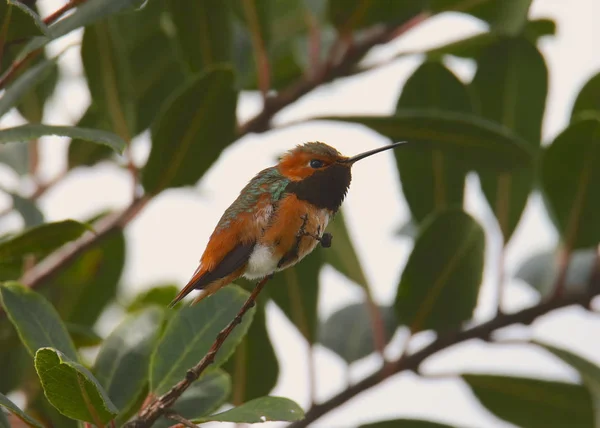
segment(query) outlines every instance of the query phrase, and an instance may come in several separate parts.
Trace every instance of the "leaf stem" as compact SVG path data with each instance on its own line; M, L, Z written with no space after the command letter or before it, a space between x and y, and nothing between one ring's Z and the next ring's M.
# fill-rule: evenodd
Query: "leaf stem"
M176 401L207 368L212 364L217 353L220 349L224 342L236 326L240 324L247 311L255 305L255 301L261 291L271 276L267 276L258 282L250 295L235 317L217 336L213 344L208 352L195 366L188 370L184 379L183 379L162 396L155 400L140 412L139 417L125 425L125 427L134 428L149 428L161 415L165 415L168 410Z

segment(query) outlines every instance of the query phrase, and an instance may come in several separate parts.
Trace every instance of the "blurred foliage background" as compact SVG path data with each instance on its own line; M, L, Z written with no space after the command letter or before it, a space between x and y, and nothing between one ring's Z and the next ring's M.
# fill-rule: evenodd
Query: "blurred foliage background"
M166 392L207 352L219 330L233 318L252 285L241 280L194 308L165 309L182 284L153 284L136 297L126 292L121 278L129 257L125 229L154 199L176 189L197 184L227 148L250 134L262 135L293 124L278 124L278 114L316 89L342 79L359 79L409 55L422 57L422 64L402 83L394 109L383 115L340 115L333 111L299 121L328 121L344 126L360 125L392 141L411 142L394 153L401 189L412 218L397 233L413 245L390 305L378 304L341 211L327 230L335 236L331 249L318 249L298 265L273 277L257 304L229 339L212 368L179 399L174 409L192 422L219 421L246 423L279 420L303 427L388 378L410 370L418 374L421 362L447 348L468 340L501 341L495 331L516 324L526 325L559 308L577 305L597 317L592 300L600 291L600 168L600 74L592 75L575 97L569 124L551 141L541 141L550 70L538 45L557 31L553 19L529 19L530 0L69 0L51 14L40 14L36 0L0 1L0 162L7 180L0 185L6 208L0 215L0 297L0 426L122 426L153 398ZM579 382L553 381L519 375L457 373L477 401L497 418L518 427L600 427L600 367L574 352L538 340L518 339L518 346L540 348L579 372ZM268 396L279 380L279 359L267 328L266 305L275 304L295 327L308 348L326 347L348 366L378 353L380 368L318 403L312 390L310 405L302 409L290 399ZM122 211L106 209L88 217L48 222L39 202L44 193L79 171L108 165L128 173L132 196ZM531 196L540 194L560 240L556 248L523 261L515 276L535 290L538 301L533 306L509 312L503 303L506 276L504 256ZM411 30L444 13L467 14L486 24L489 31L428 50L400 52L381 63L372 59L372 50L403 38ZM58 126L48 120L47 105L72 76L59 63L61 56L74 49L79 56L92 103L71 124ZM323 267L330 266L361 289L362 302L343 307L324 319L317 310ZM501 247L495 264L498 311L487 321L474 320L492 235ZM475 174L496 222L489 231L465 210L465 179ZM63 171L48 181L41 173L44 149L51 134L70 138ZM407 418L381 421L368 427L450 427L454 425ZM448 58L469 59L477 66L473 78L466 82L447 66ZM109 336L99 335L99 321L117 307L125 314ZM259 98L261 107L248 118L240 118L238 100L249 93ZM83 26L82 40L56 53L48 46ZM136 156L134 141L142 135L151 140L148 156ZM153 426L169 426L177 423L162 417ZM310 362L308 378L316 376Z

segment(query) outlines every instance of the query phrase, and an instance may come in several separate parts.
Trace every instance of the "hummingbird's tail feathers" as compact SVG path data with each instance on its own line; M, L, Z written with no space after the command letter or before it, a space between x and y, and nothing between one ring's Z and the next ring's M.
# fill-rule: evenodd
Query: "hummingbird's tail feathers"
M199 296L200 300L218 289L225 284L220 284L217 288L212 285L218 285L216 282L233 274L236 273L235 278L230 279L229 283L240 276L255 246L255 242L250 243L239 243L217 263L213 269L209 271L202 268L202 265L198 268L188 283L168 306L171 308L195 289L208 291L215 290L208 293L203 293Z

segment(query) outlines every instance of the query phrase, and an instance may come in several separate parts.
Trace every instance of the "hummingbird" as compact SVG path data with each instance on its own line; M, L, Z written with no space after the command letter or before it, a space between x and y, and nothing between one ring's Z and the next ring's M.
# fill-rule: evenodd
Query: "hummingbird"
M344 200L351 182L351 168L355 162L375 154L398 146L401 142L391 144L350 157L344 156L334 148L322 142L308 142L297 146L280 157L278 164L260 171L241 191L238 197L224 212L211 236L197 268L189 281L169 305L173 306L194 290L202 290L192 304L197 303L242 276L251 280L264 278L297 263L313 250L320 241L323 246L330 246L331 236L324 232L330 219L335 215Z

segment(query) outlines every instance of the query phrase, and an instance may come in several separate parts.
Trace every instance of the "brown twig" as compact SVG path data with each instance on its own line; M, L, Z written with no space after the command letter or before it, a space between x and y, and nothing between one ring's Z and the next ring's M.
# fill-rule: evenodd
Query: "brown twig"
M185 378L175 385L166 393L157 399L141 411L138 418L125 425L125 427L134 428L146 428L151 426L161 415L165 414L168 410L183 393L213 362L216 355L227 338L236 326L240 324L247 311L255 305L255 300L271 276L268 276L259 281L246 301L234 319L218 334L216 339L207 354L193 367L187 371Z
M172 412L166 412L165 417L179 423L177 426L180 424L183 426L191 428L197 428L197 425L180 415L176 413Z
M85 0L70 0L70 1L57 10L42 20L45 24L49 25L55 22L67 12L72 9L85 2Z
M588 307L592 299L600 294L600 290L596 288L591 292L585 292L544 302L512 314L502 314L489 321L461 331L457 331L451 334L440 336L433 342L420 350L392 362L336 395L322 403L311 407L306 413L303 420L291 424L286 428L304 428L330 411L345 403L366 390L375 386L391 376L404 371L411 371L418 372L419 368L423 361L440 351L471 339L478 339L487 341L491 334L502 328L517 324L530 324L538 318L554 310L572 305L578 305Z

